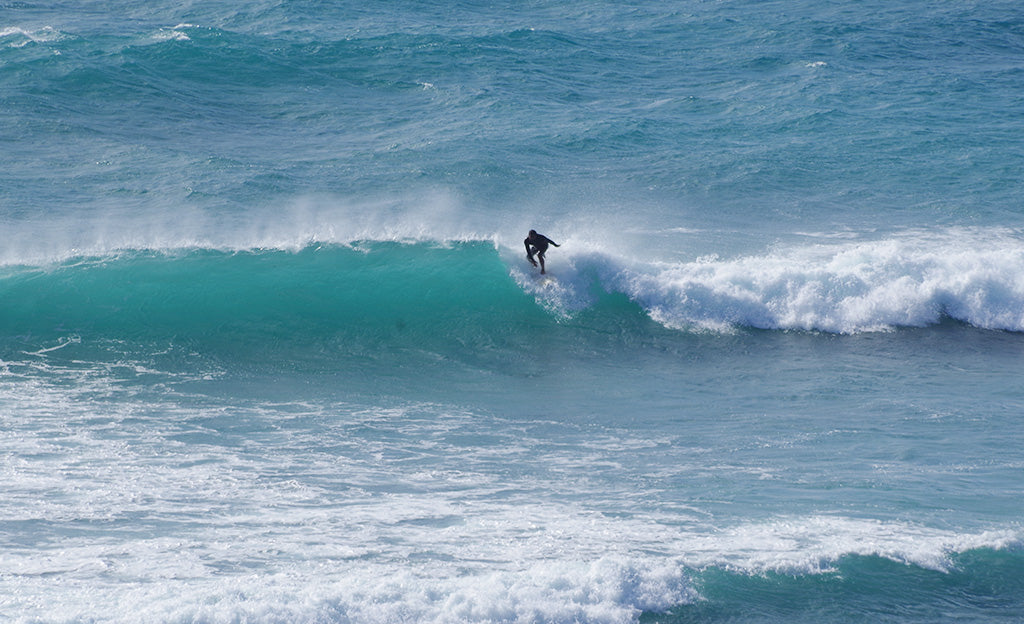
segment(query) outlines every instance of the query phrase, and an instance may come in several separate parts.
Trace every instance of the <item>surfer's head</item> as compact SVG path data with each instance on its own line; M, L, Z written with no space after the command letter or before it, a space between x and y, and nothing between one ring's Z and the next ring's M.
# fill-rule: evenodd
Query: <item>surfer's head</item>
M531 236L535 236L537 235L536 231L531 229L529 232L530 237Z

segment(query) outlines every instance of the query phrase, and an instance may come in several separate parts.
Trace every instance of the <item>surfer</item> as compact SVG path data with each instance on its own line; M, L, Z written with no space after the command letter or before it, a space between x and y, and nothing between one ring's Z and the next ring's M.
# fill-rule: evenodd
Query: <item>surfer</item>
M533 266L538 266L537 261L533 258L535 253L540 262L541 274L545 274L545 260L544 255L548 248L549 244L559 248L559 245L545 236L536 232L535 230L530 230L528 236L524 241L527 257Z

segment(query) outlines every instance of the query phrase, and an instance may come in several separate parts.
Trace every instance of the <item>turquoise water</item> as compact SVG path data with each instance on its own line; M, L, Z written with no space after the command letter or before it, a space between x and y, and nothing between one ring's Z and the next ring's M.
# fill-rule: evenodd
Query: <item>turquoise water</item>
M0 4L0 620L27 622L1010 622L1024 619L1023 526L1024 231L1022 227L1024 12L1015 3L733 2L322 5L316 2ZM525 260L521 241L532 227L554 239L544 279Z

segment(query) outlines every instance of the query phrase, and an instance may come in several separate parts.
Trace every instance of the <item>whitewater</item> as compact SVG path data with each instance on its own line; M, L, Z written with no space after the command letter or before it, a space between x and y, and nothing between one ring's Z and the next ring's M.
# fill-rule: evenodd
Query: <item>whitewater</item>
M0 3L0 620L22 623L352 623L1015 622L1024 618L1023 462L1024 228L1022 223L1024 15L1016 3L670 2L324 4L320 2ZM544 277L525 258L523 239L532 228L554 239Z

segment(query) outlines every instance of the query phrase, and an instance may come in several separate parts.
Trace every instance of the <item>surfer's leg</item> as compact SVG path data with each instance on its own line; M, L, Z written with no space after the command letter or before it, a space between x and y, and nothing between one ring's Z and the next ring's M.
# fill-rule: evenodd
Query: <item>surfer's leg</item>
M545 274L545 263L543 254L538 254L538 258L540 262L541 274Z

